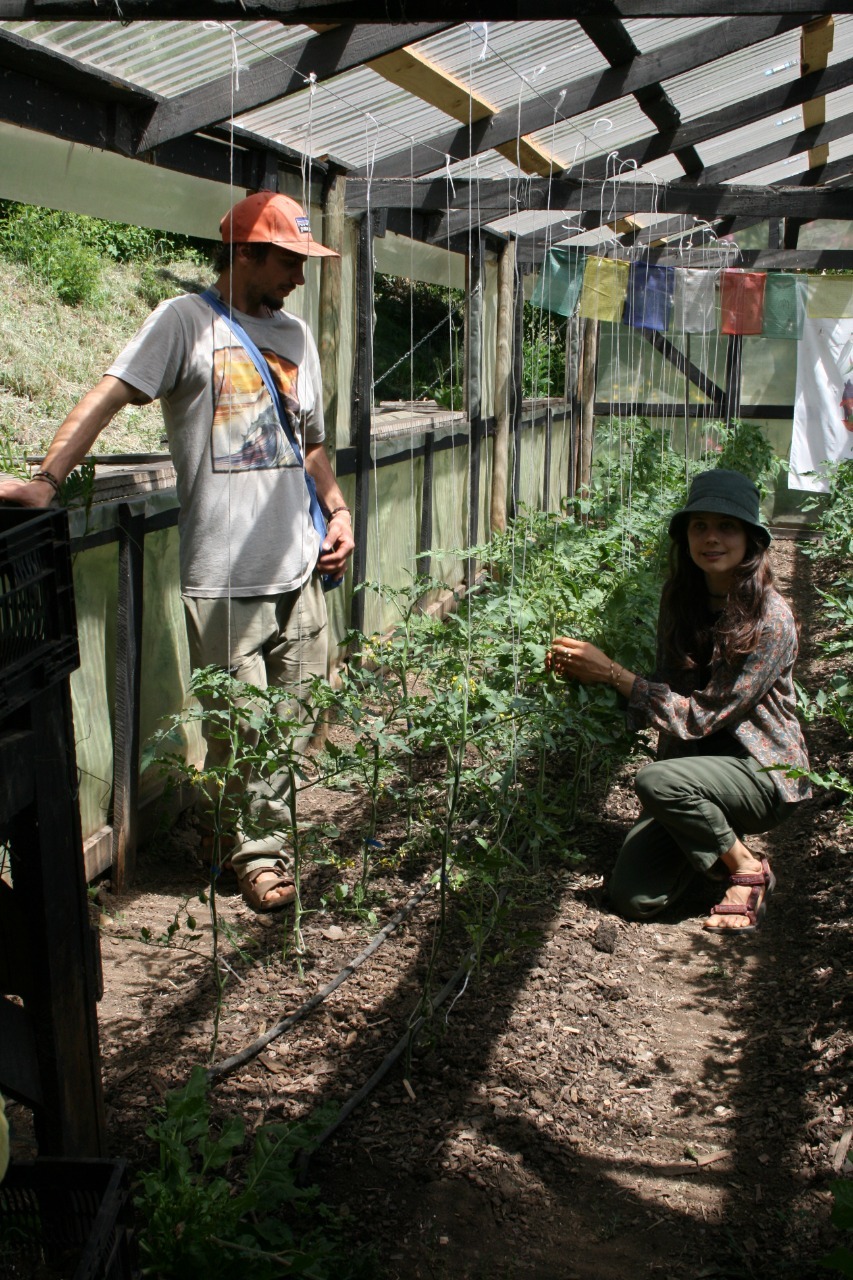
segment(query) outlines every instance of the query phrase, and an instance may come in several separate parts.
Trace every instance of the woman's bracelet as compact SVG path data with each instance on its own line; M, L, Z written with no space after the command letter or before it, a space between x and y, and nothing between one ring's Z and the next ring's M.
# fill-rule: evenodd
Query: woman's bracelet
M337 515L341 513L345 513L351 517L351 511L346 505L340 505L329 512L326 517L329 521Z
M611 686L618 690L619 681L624 673L624 668L610 661L610 665L609 682ZM618 670L618 676L616 673Z
M55 494L59 496L60 488L60 483L52 473L46 470L39 470L30 478L33 480L43 481L51 486Z

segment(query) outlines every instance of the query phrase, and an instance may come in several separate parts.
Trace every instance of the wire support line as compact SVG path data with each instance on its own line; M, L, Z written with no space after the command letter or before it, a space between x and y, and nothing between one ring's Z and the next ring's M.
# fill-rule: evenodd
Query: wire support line
M267 1046L305 1018L366 962L394 931L420 904L435 886L434 877L435 873L431 873L427 882L387 923L374 937L365 949L338 973L332 981L318 991L294 1012L280 1021L244 1049L207 1069L206 1078L209 1083L221 1078L256 1058Z

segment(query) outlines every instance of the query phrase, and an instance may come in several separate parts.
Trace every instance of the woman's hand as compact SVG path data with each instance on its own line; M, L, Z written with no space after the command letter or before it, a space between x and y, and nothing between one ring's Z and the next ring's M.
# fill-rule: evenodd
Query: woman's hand
M611 683L613 670L616 666L604 652L589 643L569 637L557 637L552 643L551 649L546 656L546 668L558 675L574 678L583 684L598 683Z

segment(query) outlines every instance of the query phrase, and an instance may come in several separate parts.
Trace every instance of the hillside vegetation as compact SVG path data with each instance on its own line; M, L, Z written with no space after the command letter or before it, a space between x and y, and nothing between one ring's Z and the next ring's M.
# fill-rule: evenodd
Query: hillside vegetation
M42 454L68 411L101 376L156 303L163 298L208 284L210 277L202 246L163 237L136 228L0 201L0 349L0 470L19 471L28 456ZM157 405L126 408L94 444L95 454L154 452L164 449L162 418Z

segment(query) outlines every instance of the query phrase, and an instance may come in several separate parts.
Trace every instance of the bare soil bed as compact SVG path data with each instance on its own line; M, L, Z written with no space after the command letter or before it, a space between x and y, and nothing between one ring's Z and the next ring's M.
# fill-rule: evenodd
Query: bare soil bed
M337 1210L353 1250L370 1256L376 1277L600 1279L648 1276L672 1278L818 1276L817 1259L840 1241L829 1221L831 1180L850 1172L850 935L853 835L834 796L821 792L778 831L755 843L770 859L779 881L763 931L750 937L711 936L699 927L708 901L687 902L679 915L650 925L627 924L609 912L604 885L623 834L637 810L631 780L634 764L590 800L573 842L583 861L568 864L557 855L504 910L477 972L439 1009L408 1063L402 1057L311 1159L310 1176ZM158 1100L209 1055L215 1000L206 957L142 944L139 930L162 933L181 902L204 886L196 829L187 818L141 857L137 886L121 897L102 892L105 995L99 1011L112 1152L139 1164L153 1155L144 1134ZM249 1125L305 1115L322 1102L341 1106L363 1086L398 1042L418 1001L437 917L436 895L432 891L369 959L306 1018L211 1088L216 1114L237 1110ZM306 956L281 955L286 918L253 916L230 883L224 883L219 905L248 959L233 943L216 1057L233 1054L303 1004L361 952L377 926L324 906L342 872L319 866L306 877ZM818 650L820 609L810 561L789 541L775 542L777 577L804 624L799 680L816 688L825 672ZM430 866L377 868L370 900L382 926L429 878ZM356 848L362 803L355 795L329 792L311 801L312 811L339 826L341 855ZM852 743L824 726L812 739L813 762L850 772ZM449 977L471 945L453 899L436 987ZM390 848L396 815L388 813L383 837Z

